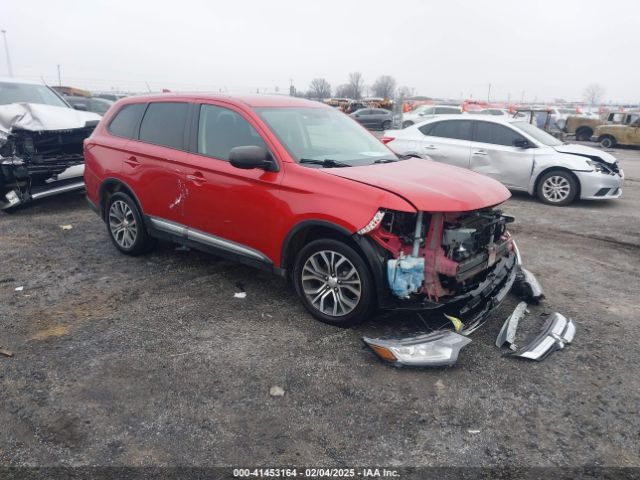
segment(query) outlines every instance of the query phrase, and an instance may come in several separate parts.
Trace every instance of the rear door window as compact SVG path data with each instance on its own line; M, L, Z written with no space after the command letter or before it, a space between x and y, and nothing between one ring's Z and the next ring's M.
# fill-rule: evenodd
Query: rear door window
M429 136L463 140L471 140L471 122L467 120L453 120L449 121L443 121L432 124L433 128L429 129Z
M242 146L257 146L267 149L266 145L256 130L239 114L231 110L213 105L203 104L200 108L198 131L198 153L222 160L228 160L230 150L235 147Z
M525 138L510 128L499 124L487 122L476 122L476 128L474 140L475 142L507 146L515 146L515 142L518 140L525 140Z
M139 139L143 142L159 145L181 150L185 150L184 137L185 126L188 114L189 104L184 102L155 102L149 104L141 123Z
M106 129L112 134L121 137L130 139L135 138L135 131L140 117L146 105L142 103L124 105L115 115Z

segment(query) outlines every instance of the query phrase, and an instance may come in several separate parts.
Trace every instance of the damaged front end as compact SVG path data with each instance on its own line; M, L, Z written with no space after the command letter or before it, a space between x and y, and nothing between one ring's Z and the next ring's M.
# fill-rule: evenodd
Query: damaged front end
M469 212L453 213L431 213L425 212L411 213L380 210L369 225L357 232L368 237L384 251L385 272L390 294L385 308L424 310L438 310L461 319L463 323L462 334L468 334L480 326L491 311L500 304L515 283L519 268L515 246L505 226L514 220L497 209L487 208Z
M59 128L68 126L64 122L52 123L50 129L46 122L38 122L37 113L45 108L36 109L21 105L11 105L11 115L0 115L0 209L9 209L34 199L83 188L83 142L91 133L99 120L78 120L76 128ZM50 109L54 108L64 115L66 110L76 113L80 113L66 108L48 107L47 113L51 115Z

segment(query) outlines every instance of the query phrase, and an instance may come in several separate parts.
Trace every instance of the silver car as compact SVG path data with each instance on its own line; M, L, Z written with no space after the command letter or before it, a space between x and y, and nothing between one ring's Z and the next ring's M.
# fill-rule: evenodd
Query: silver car
M513 191L526 191L548 204L562 206L570 204L575 198L588 199L610 199L621 197L624 174L615 157L604 151L586 146L564 143L522 119L504 119L493 116L442 116L401 130L386 130L383 140L395 153L416 156L469 169L492 177Z

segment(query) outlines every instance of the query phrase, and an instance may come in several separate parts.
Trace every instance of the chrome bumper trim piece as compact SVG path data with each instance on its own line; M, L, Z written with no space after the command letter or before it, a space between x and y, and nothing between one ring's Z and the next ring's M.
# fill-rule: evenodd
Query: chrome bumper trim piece
M574 323L561 314L556 312L551 315L546 322L541 333L532 341L528 345L517 351L507 355L539 361L543 360L555 350L562 349L568 344L572 342L575 336L576 328Z

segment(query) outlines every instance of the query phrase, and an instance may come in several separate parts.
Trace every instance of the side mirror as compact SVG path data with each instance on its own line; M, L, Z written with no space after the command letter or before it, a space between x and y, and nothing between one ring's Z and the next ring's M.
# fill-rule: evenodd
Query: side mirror
M82 104L77 104L73 105L73 108L80 111L87 111L88 109L86 105Z
M277 165L272 158L269 152L264 148L257 146L239 146L231 149L229 155L229 160L232 166L242 169L252 169L259 168L268 171L277 171Z
M514 141L514 146L518 148L527 149L532 147L532 146L527 140L523 139L519 139Z

